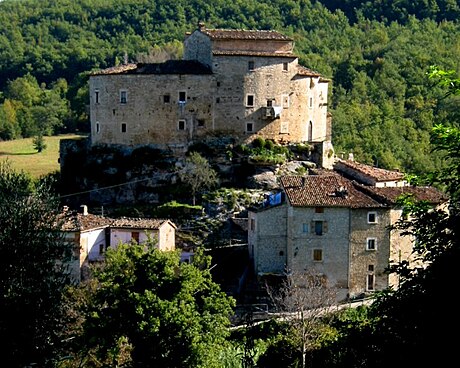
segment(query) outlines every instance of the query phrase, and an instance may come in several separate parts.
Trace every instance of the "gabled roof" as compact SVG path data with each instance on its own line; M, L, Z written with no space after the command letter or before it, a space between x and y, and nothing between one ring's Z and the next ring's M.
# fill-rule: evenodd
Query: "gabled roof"
M289 41L293 41L291 38L276 31L270 30L255 30L233 29L201 29L200 31L212 39L217 39L221 40L226 39L232 40L236 39L241 40L270 40Z
M122 229L122 228L131 229L154 230L158 230L164 223L169 222L174 228L175 226L170 220L164 219L134 218L123 217L118 219L110 218L98 215L77 213L67 218L62 227L62 230L71 232L80 231L85 231L108 227Z
M303 66L299 65L297 65L297 73L298 75L314 77L320 77L321 75L319 73L312 70Z
M145 229L157 230L165 223L170 220L160 219L136 218L131 218L123 217L118 219L114 219L110 226L110 227L115 228Z
M370 208L383 207L383 205L355 188L352 182L344 178L337 175L309 175L307 176L285 176L281 177L281 184L291 205L297 207L311 207L315 206L334 207L365 208Z
M440 204L445 202L449 199L444 193L433 187L423 186L417 187L413 186L393 187L374 187L356 184L363 192L371 196L380 202L390 205L394 205L400 196L405 195L412 195L416 201L425 201L431 204Z
M398 181L404 179L404 174L398 171L386 170L387 169L378 168L351 160L338 160L335 166L337 171L343 172L342 165L359 173L368 177L369 177L378 182L387 181Z
M212 74L211 68L195 60L169 60L162 63L149 63L127 64L109 68L101 70L91 73L91 75L110 75L133 74L195 74Z

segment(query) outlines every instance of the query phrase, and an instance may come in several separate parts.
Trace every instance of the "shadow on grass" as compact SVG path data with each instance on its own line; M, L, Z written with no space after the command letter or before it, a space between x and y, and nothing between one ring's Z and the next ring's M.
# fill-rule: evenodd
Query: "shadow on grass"
M34 155L38 153L38 152L21 153L17 153L5 152L0 151L0 156L8 155L9 156L29 155Z

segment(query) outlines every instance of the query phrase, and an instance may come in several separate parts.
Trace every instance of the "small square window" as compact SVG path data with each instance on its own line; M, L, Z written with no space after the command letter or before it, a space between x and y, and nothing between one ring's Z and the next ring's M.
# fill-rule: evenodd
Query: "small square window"
M120 103L122 104L126 104L127 102L127 91L120 91Z
M289 132L289 123L287 122L282 122L280 128L280 134L288 134Z
M375 238L367 238L366 249L367 250L376 250L377 242Z
M375 212L368 212L367 217L367 222L371 224L373 224L377 223L377 213Z
M246 132L253 132L253 123L247 123L246 126Z
M180 91L179 94L179 102L186 102L186 92L184 91Z
M315 221L314 224L315 234L318 235L323 235L323 221Z
M166 103L170 103L170 95L168 94L164 95L163 96L163 102Z
M253 71L255 69L255 65L254 61L249 61L248 64L248 69L249 71Z
M315 213L324 213L324 207L315 207Z
M283 71L288 71L288 63L287 62L283 62Z
M373 272L374 270L374 265L368 265L368 272Z
M178 123L178 130L185 130L186 128L186 120L179 120Z
M205 127L205 120L203 119L198 119L197 121L197 125L200 129L201 128Z
M255 106L254 105L254 95L250 94L252 95L247 95L246 101L246 105L249 107Z
M121 126L121 131L122 133L126 133L127 131L127 125L126 123L122 123Z
M314 249L313 252L313 261L317 261L318 262L323 260L322 253L322 249Z
M282 99L283 107L284 108L289 108L290 102L289 96L287 95L283 95Z

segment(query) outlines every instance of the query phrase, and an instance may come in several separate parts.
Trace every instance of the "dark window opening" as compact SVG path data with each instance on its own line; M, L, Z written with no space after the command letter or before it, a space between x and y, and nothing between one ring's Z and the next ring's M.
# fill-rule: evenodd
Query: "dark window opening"
M178 125L178 129L181 130L185 130L186 125L186 121L184 120L179 120Z
M197 122L198 127L201 128L205 127L205 120L203 119L198 119Z
M186 100L186 92L182 92L184 91L180 92L179 93L179 102L185 102Z
M254 61L249 61L248 64L248 69L249 71L253 71L255 69L255 65Z
M324 213L324 207L315 207L315 213Z
M254 95L247 95L247 106L254 106Z
M126 133L127 129L127 125L126 123L122 123L121 126L121 131L122 133Z
M166 95L164 95L163 98L163 102L166 103L170 103L170 95L168 94Z
M253 132L253 123L247 123L246 126L246 131L249 132Z
M315 234L318 235L323 235L323 221L315 221L315 225L314 223L315 229Z
M125 91L121 91L120 94L120 103L122 104L126 104L127 102L127 92Z
M139 239L140 233L138 232L132 232L131 235L132 240L139 244Z
M284 71L288 71L288 64L289 63L285 62L283 64L283 69Z
M97 89L95 92L95 103L98 104L99 104L99 92Z
M316 261L322 261L322 250L320 249L314 249L313 252L313 260Z

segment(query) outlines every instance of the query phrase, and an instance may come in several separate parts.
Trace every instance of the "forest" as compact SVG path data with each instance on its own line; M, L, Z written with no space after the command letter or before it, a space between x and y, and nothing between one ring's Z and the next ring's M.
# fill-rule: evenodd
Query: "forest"
M444 70L458 71L460 56L459 3L453 0L380 1L249 0L229 2L221 0L213 1L212 6L207 1L123 0L4 0L0 5L0 139L5 140L26 137L88 130L89 125L86 107L88 103L87 76L89 71L115 65L123 61L158 60L165 57L180 58L184 33L194 30L200 20L209 28L274 29L295 38L295 51L302 64L333 80L329 109L333 118L333 144L338 155L353 153L358 160L376 166L418 174L443 166L439 156L429 150L429 132L435 123L453 124L458 116L458 99L445 101L442 90L426 77L430 67L437 66Z

